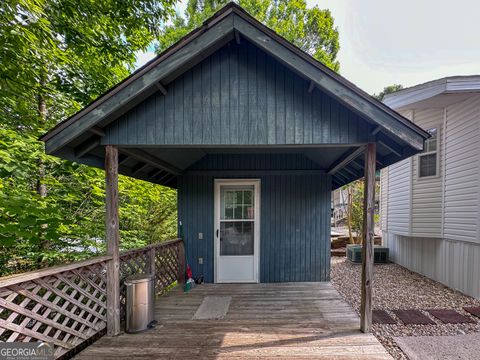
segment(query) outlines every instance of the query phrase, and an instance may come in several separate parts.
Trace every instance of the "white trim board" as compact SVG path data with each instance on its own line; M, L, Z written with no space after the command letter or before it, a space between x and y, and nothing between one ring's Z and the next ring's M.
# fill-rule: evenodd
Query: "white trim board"
M249 282L258 283L260 280L259 272L260 266L260 225L260 205L261 197L260 199L261 179L214 179L214 234L214 283L242 283ZM254 244L253 267L253 279L244 280L232 279L219 279L220 243L220 236L217 237L217 230L220 231L220 213L221 209L220 192L221 185L237 185L241 186L248 185L254 186ZM231 259L240 261L248 256L235 256Z

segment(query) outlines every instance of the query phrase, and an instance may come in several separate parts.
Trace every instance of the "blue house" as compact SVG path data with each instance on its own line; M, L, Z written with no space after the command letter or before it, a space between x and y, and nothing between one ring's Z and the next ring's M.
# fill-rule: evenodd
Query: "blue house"
M206 282L277 282L328 281L330 265L330 191L364 176L366 172L382 168L421 151L428 134L399 114L370 96L257 21L236 5L230 3L201 26L151 61L78 113L60 124L43 137L48 153L65 159L106 169L110 189L107 206L109 219L115 219L115 177L117 173L178 189L179 232L184 238L186 255L195 275L203 275ZM118 223L106 223L110 251L118 251Z

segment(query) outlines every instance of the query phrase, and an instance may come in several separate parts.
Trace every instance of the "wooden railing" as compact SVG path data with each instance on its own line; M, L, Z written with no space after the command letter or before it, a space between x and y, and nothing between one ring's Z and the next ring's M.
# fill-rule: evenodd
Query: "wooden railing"
M185 266L185 258L183 240L177 239L137 249L134 249L124 252L120 256L120 288L121 310L121 318L124 319L125 313L125 295L126 289L123 281L129 276L135 274L150 273L155 275L155 290L157 295L163 294L173 284L177 281L184 282Z
M112 256L102 256L87 260L26 273L0 278L0 342L31 342L40 341L54 344L56 358L63 356L94 336L103 333L106 327L107 297L107 263L112 260ZM178 239L124 252L120 255L121 303L125 303L124 279L130 275L140 273L154 273L156 282L156 294L162 294L177 281L183 282L185 269L183 241Z

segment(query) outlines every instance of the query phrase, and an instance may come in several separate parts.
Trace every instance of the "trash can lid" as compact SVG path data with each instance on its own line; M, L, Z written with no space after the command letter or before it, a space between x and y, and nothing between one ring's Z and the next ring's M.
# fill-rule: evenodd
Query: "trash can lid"
M141 283L146 282L147 282L153 279L153 275L151 274L137 274L129 276L125 279L125 284Z

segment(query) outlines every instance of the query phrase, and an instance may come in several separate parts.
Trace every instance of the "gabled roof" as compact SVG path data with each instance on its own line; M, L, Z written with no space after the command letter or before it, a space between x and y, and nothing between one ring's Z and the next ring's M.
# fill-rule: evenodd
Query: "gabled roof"
M60 123L40 139L46 142L46 152L61 154L62 150L79 137L88 133L101 135L104 127L124 113L157 91L164 91L164 86L234 38L241 35L309 81L315 86L329 94L343 104L378 126L378 130L382 132L417 151L423 150L423 141L429 134L390 108L369 95L338 74L334 72L259 22L234 3L230 3L204 22L202 26L189 34L146 64L120 83L70 118Z
M443 94L454 95L459 95L455 97L451 96L452 101L465 97L464 95L468 96L468 93L480 93L480 75L472 75L470 76L455 76L447 77L431 81L403 89L385 96L383 102L390 107L397 109L408 107ZM448 103L444 101L441 103Z

